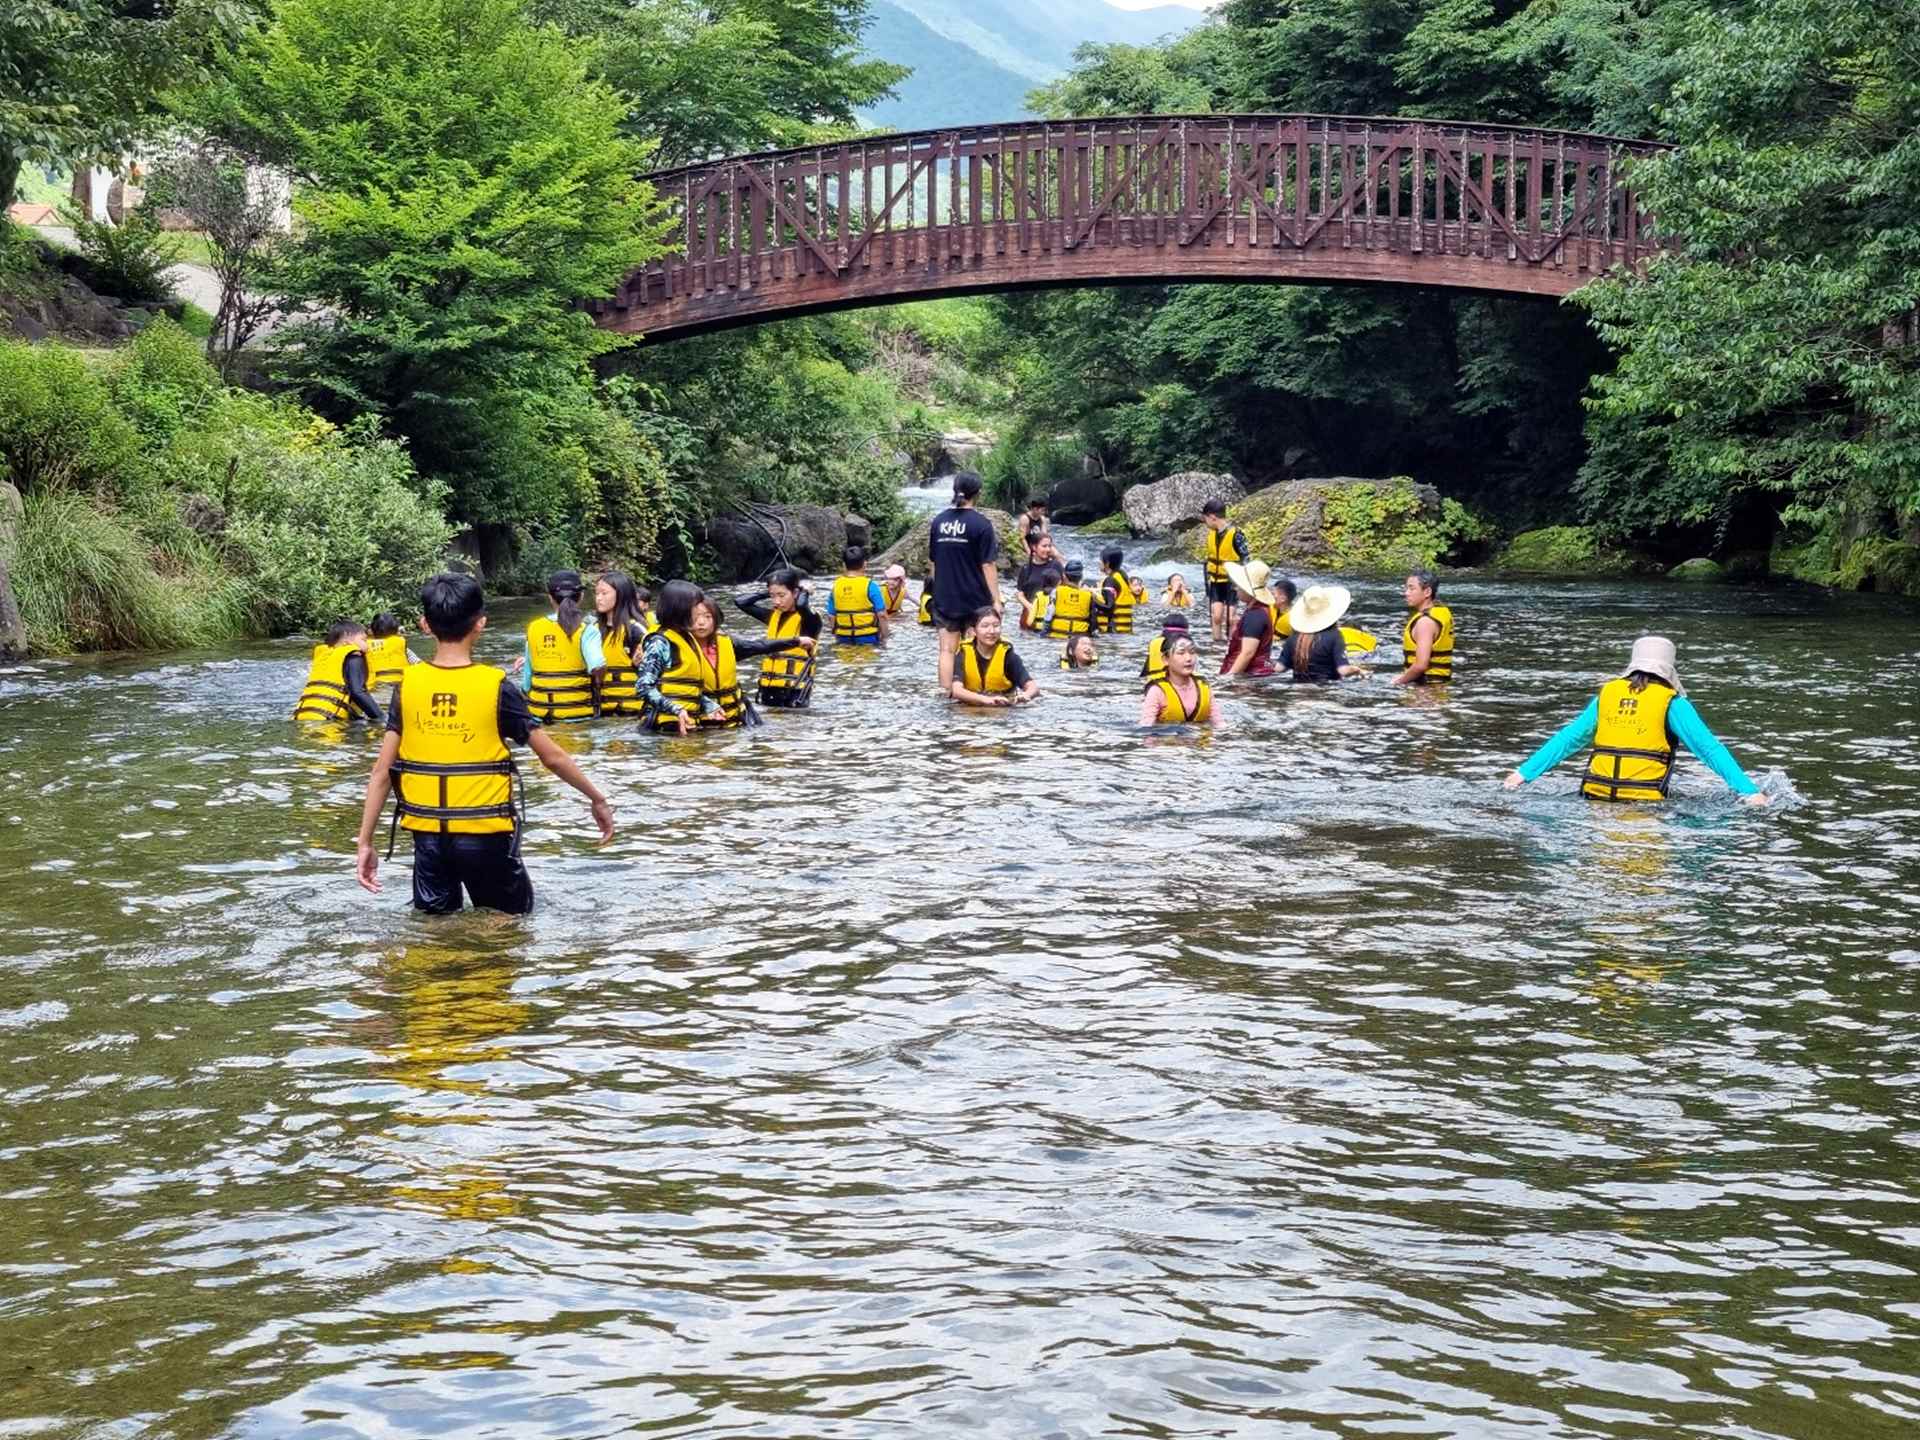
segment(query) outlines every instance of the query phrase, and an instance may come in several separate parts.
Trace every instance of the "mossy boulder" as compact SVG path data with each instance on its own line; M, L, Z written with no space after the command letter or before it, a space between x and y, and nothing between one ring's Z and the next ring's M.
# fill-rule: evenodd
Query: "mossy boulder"
M1769 558L1772 574L1827 587L1920 598L1920 544L1887 536L1873 535L1851 539L1830 536L1792 537L1784 535L1777 540Z
M1635 555L1605 546L1591 528L1580 526L1555 526L1518 533L1494 561L1494 569L1515 574L1558 576L1604 576L1626 574L1644 567Z
M1669 579L1692 583L1723 583L1728 577L1725 568L1717 562L1708 557L1697 557L1673 566L1667 573Z
M1431 567L1448 558L1462 545L1486 536L1486 524L1455 502L1444 500L1436 489L1403 476L1384 479L1329 477L1286 482L1261 489L1231 507L1230 518L1247 537L1250 555L1276 566L1293 566L1350 573L1400 574ZM1162 550L1156 558L1196 561L1204 560L1207 532L1203 526Z
M904 535L880 555L869 560L869 570L878 573L893 564L901 564L912 578L924 577L927 572L930 516L918 518L911 523ZM979 512L993 523L1002 548L999 563L1003 573L1018 565L1026 553L1022 532L1013 516L1002 510L983 509Z
M1107 537L1130 537L1133 532L1126 515L1120 511L1104 518L1079 527L1079 533L1084 536Z

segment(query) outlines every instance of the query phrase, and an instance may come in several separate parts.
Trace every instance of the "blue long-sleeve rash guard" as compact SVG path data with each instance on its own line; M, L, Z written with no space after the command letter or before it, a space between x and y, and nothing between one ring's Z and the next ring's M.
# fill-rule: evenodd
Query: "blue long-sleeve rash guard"
M1738 794L1757 793L1759 789L1719 739L1710 730L1689 699L1675 695L1667 711L1667 726L1675 741L1697 757ZM1598 700L1596 695L1576 718L1566 725L1517 768L1527 782L1536 780L1574 753L1590 746L1597 732Z

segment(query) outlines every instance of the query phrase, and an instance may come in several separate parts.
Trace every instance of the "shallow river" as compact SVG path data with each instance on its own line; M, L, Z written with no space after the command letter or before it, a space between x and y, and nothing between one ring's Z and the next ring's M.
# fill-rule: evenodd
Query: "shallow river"
M1920 878L1920 613L1868 598L1618 584L1533 585L1452 583L1464 657L1449 691L1236 689L1217 737L1143 735L1132 728L1142 634L1075 676L1027 641L1047 698L1026 712L961 715L933 697L931 633L910 627L887 652L827 660L813 710L737 736L657 742L608 723L566 738L616 802L619 836L599 850L578 797L536 773L527 847L541 901L529 921L409 916L404 842L379 898L352 885L350 847L372 740L330 744L287 724L304 647L32 666L0 671L0 1325L0 1436L1040 1436L1899 1437L1920 1431L1920 952L1913 891ZM1665 811L1590 806L1569 767L1513 797L1498 777L1579 706L1642 628L1673 634L1694 699L1777 803L1750 811L1690 760ZM1397 636L1397 586L1359 584L1357 618ZM502 660L526 608L501 606L487 654Z

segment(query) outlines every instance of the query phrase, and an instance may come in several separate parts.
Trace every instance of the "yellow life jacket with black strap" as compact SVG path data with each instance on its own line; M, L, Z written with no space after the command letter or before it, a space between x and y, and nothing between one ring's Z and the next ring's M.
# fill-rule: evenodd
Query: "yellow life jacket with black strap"
M745 705L738 684L733 641L725 634L715 636L715 658L710 663L701 647L672 629L661 631L673 647L674 661L662 676L659 688L667 699L687 708L697 723L716 728L742 725ZM654 724L659 730L677 730L676 708L669 706L656 713ZM710 696L723 711L720 717L706 716L702 696Z
M551 617L540 617L529 623L526 634L531 667L526 692L530 711L543 722L587 718L594 713L591 679L585 663L581 644L585 621L570 635Z
M628 622L623 621L601 636L604 665L597 690L598 714L605 716L637 716L643 714L646 707L637 690L637 662L629 646Z
M1582 790L1588 797L1611 801L1657 801L1666 798L1672 775L1675 747L1667 726L1667 713L1676 693L1666 685L1651 681L1636 693L1632 680L1621 678L1610 681L1600 690L1595 740Z
M1455 643L1453 620L1449 606L1435 604L1427 609L1415 612L1408 619L1403 634L1403 662L1409 667L1416 661L1418 650L1413 626L1422 618L1430 618L1437 622L1440 630L1431 647L1428 667L1421 678L1427 682L1451 679L1453 655Z
M1143 690L1167 678L1166 651L1166 635L1159 635L1152 639L1140 672L1140 676L1143 682Z
M885 613L890 616L899 615L903 609L906 592L906 585L903 579L897 592L882 582L882 595L885 602Z
M759 689L763 698L773 697L768 703L784 703L788 692L804 692L811 683L812 657L803 650L796 649L767 655L761 659ZM802 616L797 608L787 612L773 611L768 614L766 637L774 639L800 639Z
M976 643L967 643L960 651L964 687L976 693L994 694L1011 692L1014 687L1007 675L1007 656L1012 652L1008 642L999 641L983 669Z
M294 718L327 721L346 721L351 714L344 674L346 657L360 648L353 644L327 645L323 643L314 647L310 669L293 713Z
M864 575L841 575L835 579L833 590L834 634L837 641L853 641L862 643L879 638L878 618L870 594L871 581Z
M396 635L369 639L367 654L369 673L368 689L379 689L398 684L411 662L404 635Z
M1205 572L1205 583L1223 585L1231 582L1225 567L1228 562L1237 562L1238 557L1236 545L1237 527L1227 524L1218 531L1210 532L1207 541Z
M931 627L935 624L931 607L932 596L931 585L926 583L923 588L919 601L917 615L918 624Z
M408 667L400 683L397 701L401 729L397 758L391 769L395 784L395 822L415 832L477 834L516 832L520 824L514 781L517 772L499 728L499 695L506 673L495 667L476 663L452 669L422 662Z
M1099 615L1099 628L1102 633L1133 634L1133 613L1135 602L1128 579L1122 571L1114 570L1107 578L1117 582L1117 589L1110 609L1102 609Z
M1048 611L1047 632L1055 638L1091 633L1093 626L1094 591L1084 586L1068 583L1063 583L1055 588Z
M1163 679L1157 682L1162 698L1159 720L1161 724L1186 723L1209 723L1211 714L1211 689L1207 683L1195 675L1194 680L1198 693L1194 709L1190 713L1170 679Z

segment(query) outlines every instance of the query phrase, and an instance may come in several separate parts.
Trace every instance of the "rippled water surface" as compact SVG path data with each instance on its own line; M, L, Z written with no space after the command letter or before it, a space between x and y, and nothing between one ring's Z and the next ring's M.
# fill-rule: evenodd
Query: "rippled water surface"
M1450 587L1466 658L1450 691L1233 689L1219 736L1142 735L1132 727L1142 634L1078 676L1026 641L1048 698L1027 712L961 715L933 697L930 633L824 666L814 710L742 736L656 742L609 723L566 736L616 803L619 837L598 850L577 796L537 774L527 846L541 902L530 920L409 915L404 843L379 898L352 885L351 843L372 740L331 743L284 721L305 668L300 645L0 671L0 1195L0 1434L204 1436L1095 1436L1895 1437L1920 1433L1920 946L1918 616L1890 604L1796 593L1463 581ZM1665 811L1587 805L1569 767L1515 797L1498 777L1579 706L1643 627L1675 635L1691 693L1777 804L1748 811L1690 760ZM1358 618L1398 634L1397 587L1359 584ZM490 657L503 659L522 610L500 607Z

